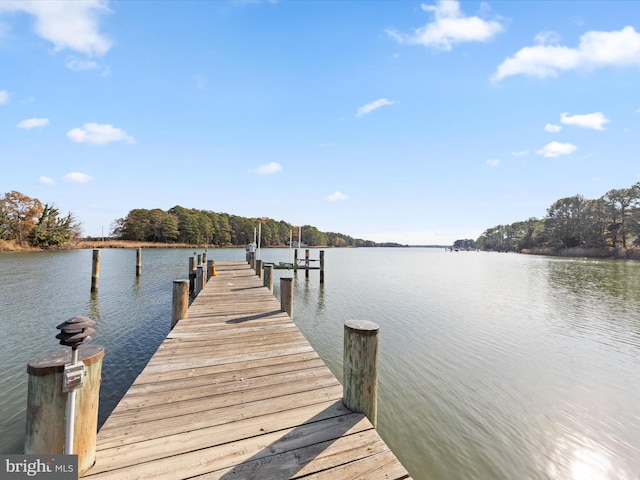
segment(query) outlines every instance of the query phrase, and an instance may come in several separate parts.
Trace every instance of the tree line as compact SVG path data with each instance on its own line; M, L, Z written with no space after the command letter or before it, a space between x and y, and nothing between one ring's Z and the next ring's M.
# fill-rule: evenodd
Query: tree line
M116 220L112 226L112 234L116 239L136 241L172 243L203 244L221 247L245 245L254 241L255 230L261 223L261 246L288 246L292 230L294 241L298 241L297 236L298 229L289 223L268 218L249 218L206 210L191 209L176 206L166 211L159 209L135 209L130 211L127 216ZM309 246L356 247L375 246L375 242L353 238L347 235L331 232L321 232L315 226L305 225L302 229L302 244Z
M596 199L587 199L579 194L557 200L548 208L545 218L532 218L507 225L498 225L485 230L475 242L475 247L483 250L518 251L539 249L544 251L557 252L563 249L580 247L618 256L625 256L629 247L640 247L640 181L628 188L613 189Z
M220 246L218 247L242 246L254 241L255 231L261 223L261 246L283 246L288 245L292 230L294 242L298 241L297 234L298 228L284 221L278 221L268 218L250 218L204 210L192 209L176 206L166 211L159 209L135 209L130 211L126 217L115 220L111 226L111 238L130 241ZM54 205L44 204L37 198L31 198L17 191L10 191L0 198L0 240L11 241L40 248L62 248L72 241L80 239L81 229L73 214L62 215ZM357 239L344 234L332 232L322 232L312 225L304 225L302 229L301 244L309 246L350 247L368 247L377 245L372 241Z
M19 243L27 243L32 246L45 249L50 248L62 247L72 240L80 237L80 226L71 213L63 216L55 206L48 204L44 204L36 198L31 198L17 191L10 191L0 198L0 240L15 241Z

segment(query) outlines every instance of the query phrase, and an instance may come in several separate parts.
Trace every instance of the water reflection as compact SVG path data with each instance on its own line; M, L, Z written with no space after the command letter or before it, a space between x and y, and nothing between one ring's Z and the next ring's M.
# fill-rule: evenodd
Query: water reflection
M615 459L609 451L595 441L575 431L573 434L562 437L558 440L553 451L547 470L548 476L553 479L572 480L630 480L634 477L623 468L615 465Z

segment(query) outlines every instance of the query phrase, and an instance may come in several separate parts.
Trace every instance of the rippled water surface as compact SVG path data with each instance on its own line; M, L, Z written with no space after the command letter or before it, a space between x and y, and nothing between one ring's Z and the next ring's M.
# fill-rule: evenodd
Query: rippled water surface
M294 283L294 320L337 376L341 379L343 321L352 318L368 319L380 324L379 432L416 479L640 479L640 262L572 260L510 254L414 249L326 249L326 284L321 288L315 270L308 280L299 272ZM106 346L100 413L102 422L169 331L172 279L186 278L189 250L143 250L143 275L135 278L135 250L101 250L100 292L90 295L91 250L55 253L0 254L0 323L4 332L0 340L0 360L4 367L0 382L0 452L14 453L22 450L26 398L26 362L40 353L57 347L55 325L73 315L86 315L99 321L93 342ZM209 250L209 257L218 260L244 260L243 249ZM261 250L263 260L289 261L288 249Z

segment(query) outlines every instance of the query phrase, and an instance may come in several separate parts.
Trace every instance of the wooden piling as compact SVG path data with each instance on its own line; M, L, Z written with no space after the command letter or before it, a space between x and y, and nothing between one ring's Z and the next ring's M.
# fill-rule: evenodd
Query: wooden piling
M309 253L310 253L308 249L306 249L305 252L305 278L308 279L309 279L309 272L310 260Z
M189 293L193 293L195 290L195 280L196 272L195 257L189 257L189 265L188 269L189 281Z
M269 289L271 291L273 291L273 265L265 265L263 271L264 271L263 280L263 285Z
M372 322L364 320L347 320L344 325L343 389L343 404L352 411L365 414L375 428L377 425L377 394L378 340L379 326Z
M63 454L65 443L67 393L63 391L63 377L64 365L71 362L71 348L63 348L41 355L29 361L27 369L29 375L27 391L27 420L24 454ZM76 390L76 402L73 452L78 455L79 476L83 474L92 467L95 462L99 394L101 378L102 359L104 355L104 347L97 345L81 345L78 349L78 360L85 363L84 386Z
M210 278L214 276L214 260L207 260L207 277Z
M196 295L200 293L204 287L203 276L203 269L202 265L198 265L197 267L196 276L196 284L194 294L197 294Z
M173 285L172 310L171 330L179 320L187 317L189 297L189 280L174 280Z
M324 284L324 265L325 267L324 258L324 251L320 250L319 254L320 266L320 284Z
M136 251L136 277L141 276L142 260L142 255L141 248L137 248Z
M281 311L287 312L292 319L293 317L293 278L284 278L284 277L280 279Z
M256 260L255 270L258 277L261 278L262 278L262 260L258 259L259 260Z
M92 269L91 288L91 292L97 292L98 290L99 279L100 265L100 250L94 248L92 259Z

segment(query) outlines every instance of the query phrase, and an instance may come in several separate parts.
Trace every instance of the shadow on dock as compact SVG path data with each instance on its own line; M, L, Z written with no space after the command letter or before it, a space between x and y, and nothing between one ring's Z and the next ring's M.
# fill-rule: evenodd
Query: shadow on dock
M332 453L328 450L336 442L344 442L346 438L359 432L358 424L362 427L364 416L360 414L354 414L343 405L340 399L332 405L299 426L293 429L249 458L222 475L219 479L230 480L276 478L287 478L291 479L317 472L322 469L323 464L327 468L337 465L332 457L339 452ZM313 471L303 471L314 460Z
M273 316L282 314L282 310L275 310L264 313L242 317L232 319L225 322L227 324L237 324L246 322L254 320L257 320Z

